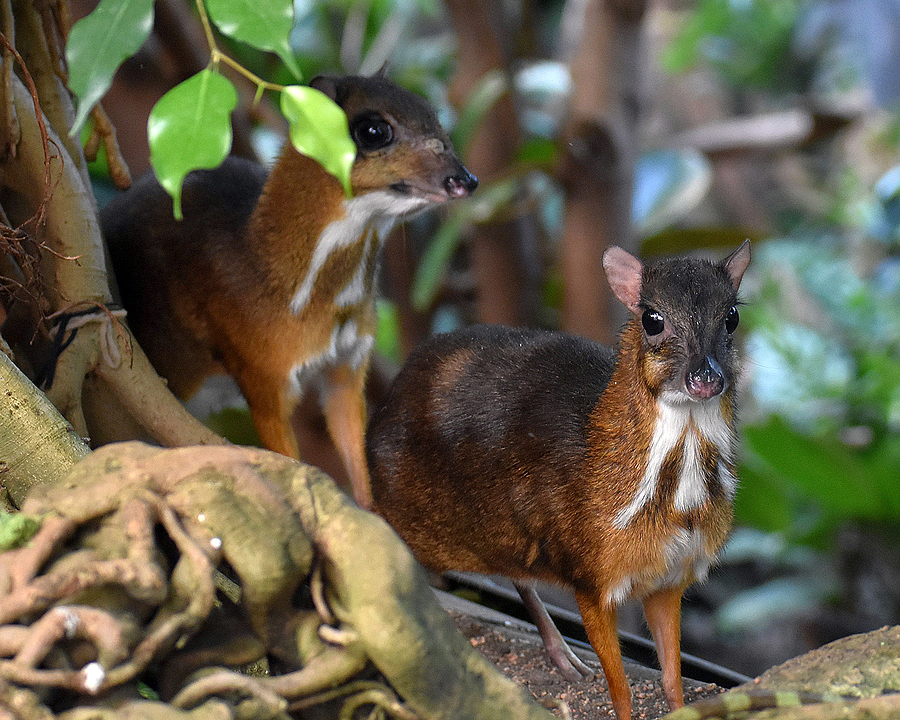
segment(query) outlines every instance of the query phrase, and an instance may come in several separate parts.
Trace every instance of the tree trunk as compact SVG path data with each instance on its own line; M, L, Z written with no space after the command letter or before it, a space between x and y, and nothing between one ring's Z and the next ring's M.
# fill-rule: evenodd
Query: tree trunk
M604 342L612 342L623 317L606 282L601 260L604 250L612 243L632 248L630 217L637 113L641 23L646 5L644 0L588 0L570 3L567 26L580 28L581 40L573 44L576 49L571 65L574 93L571 116L563 135L565 154L560 171L560 178L566 192L566 217L561 254L564 288L562 326L565 330Z
M125 425L132 421L150 437L164 444L216 444L225 442L187 414L162 381L114 314L97 211L80 140L68 137L74 113L70 96L61 82L62 39L68 29L55 26L53 13L42 14L31 2L13 2L14 14L3 14L3 35L22 46L22 64L8 51L4 56L3 71L9 80L2 98L6 119L14 118L17 129L14 135L4 126L3 146L10 149L0 166L4 250L18 248L17 260L4 263L4 287L17 284L16 272L29 262L41 268L30 291L38 326L30 327L17 346L22 357L21 366L37 369L45 365L40 355L47 343L33 341L53 337L54 323L65 317L88 313L77 333L66 333L71 342L56 351L55 375L46 395L82 438L91 436L93 421L84 413L83 394L99 387L116 397L120 404L94 403L108 426ZM9 64L20 63L15 74Z
M529 268L523 246L533 234L533 219L524 216L511 220L494 221L476 226L469 241L469 253L478 293L478 321L519 325L533 323L536 313L534 268ZM510 76L510 54L507 50L501 7L489 0L447 0L447 4L458 41L457 57L466 59L458 64L450 88L450 98L457 107L461 107L472 90L487 72L498 69ZM465 164L486 184L498 179L511 167L521 138L512 92L506 92L487 114L465 153Z

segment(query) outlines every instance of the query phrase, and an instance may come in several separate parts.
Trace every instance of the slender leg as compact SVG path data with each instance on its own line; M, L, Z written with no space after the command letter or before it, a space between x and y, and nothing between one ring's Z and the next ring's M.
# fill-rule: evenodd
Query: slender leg
M663 687L671 709L675 710L684 704L681 671L680 640L680 612L683 587L660 590L645 597L643 601L644 612L655 643L660 664L663 674Z
M242 393L248 404L256 430L264 447L292 458L299 459L299 453L296 439L290 420L295 404L277 382L270 382L246 376L236 378Z
M361 508L370 509L372 505L372 498L365 452L365 434L366 412L364 392L366 365L356 370L343 366L336 368L330 372L322 384L321 401L324 415L329 433L343 461L349 475L354 499Z
M564 640L534 588L527 583L513 582L538 629L548 654L565 678L571 682L577 682L594 676L594 672L582 662Z
M613 706L618 720L631 720L631 693L623 665L617 632L617 619L616 608L604 606L599 598L576 592L576 597L590 642L599 658L606 677Z

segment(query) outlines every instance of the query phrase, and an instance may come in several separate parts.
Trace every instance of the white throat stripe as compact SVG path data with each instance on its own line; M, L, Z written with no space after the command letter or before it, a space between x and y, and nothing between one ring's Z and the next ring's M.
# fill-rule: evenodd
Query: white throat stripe
M645 470L632 501L614 517L613 526L623 530L655 496L659 481L659 474L668 455L683 439L682 458L673 504L676 511L685 512L701 506L707 499L706 473L700 448L702 439L714 445L719 455L718 479L727 495L733 496L737 480L726 464L731 461L734 440L732 431L722 416L720 399L703 402L680 401L663 396L658 403L659 409L647 457Z
M341 219L334 221L325 227L317 241L305 276L291 301L290 309L295 314L300 314L309 301L319 273L334 252L350 246L357 241L370 226L379 234L378 241L383 242L397 218L422 207L428 202L422 198L404 196L388 191L374 191L344 201L345 215Z

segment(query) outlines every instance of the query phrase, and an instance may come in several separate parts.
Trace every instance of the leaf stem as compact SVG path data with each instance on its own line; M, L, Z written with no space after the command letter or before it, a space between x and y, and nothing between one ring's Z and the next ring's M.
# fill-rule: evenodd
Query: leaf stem
M209 46L213 63L217 63L216 55L220 54L214 36L211 24L205 8L204 0L195 0L201 24Z
M266 81L256 75L229 56L223 53L215 47L212 52L213 59L212 63L217 64L220 60L226 64L258 86L262 90L270 90L280 92L284 90L285 86Z
M210 65L217 67L221 61L255 84L259 87L254 104L258 102L263 90L269 90L281 92L286 88L284 86L266 81L259 77L232 58L220 50L216 42L212 26L205 7L204 0L195 0L200 20L210 51Z

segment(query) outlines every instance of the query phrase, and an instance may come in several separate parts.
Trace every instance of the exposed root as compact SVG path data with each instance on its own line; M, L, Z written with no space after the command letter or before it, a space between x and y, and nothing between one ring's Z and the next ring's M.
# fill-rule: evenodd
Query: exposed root
M207 676L193 683L180 692L172 701L173 706L183 709L190 709L201 704L213 696L224 697L251 697L268 709L272 716L282 715L286 717L287 702L282 696L267 687L261 679L223 670Z
M548 720L551 716L500 675L455 631L423 581L423 574L400 542L381 520L355 507L322 473L272 453L231 447L197 447L163 451L136 442L104 447L80 463L58 487L35 487L22 509L44 521L29 545L0 555L0 717L43 720L57 713L68 720L146 718L287 719L303 709L324 703L341 720L364 717L400 720L442 720L450 718ZM277 673L251 676L223 666L267 659ZM141 700L135 692L139 678L171 703ZM220 594L215 580L220 573L234 580L236 593Z

